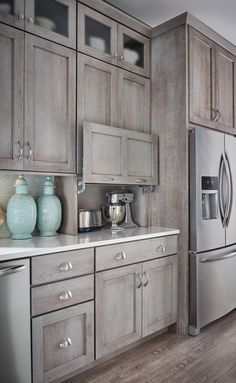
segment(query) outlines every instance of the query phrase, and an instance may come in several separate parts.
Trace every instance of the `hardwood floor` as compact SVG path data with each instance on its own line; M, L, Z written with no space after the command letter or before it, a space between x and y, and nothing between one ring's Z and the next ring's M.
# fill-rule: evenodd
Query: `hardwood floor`
M65 383L168 383L236 383L236 310L228 315L203 329L198 337L177 336L174 334L168 333L164 334L157 338L139 346L117 357L75 377L66 381Z

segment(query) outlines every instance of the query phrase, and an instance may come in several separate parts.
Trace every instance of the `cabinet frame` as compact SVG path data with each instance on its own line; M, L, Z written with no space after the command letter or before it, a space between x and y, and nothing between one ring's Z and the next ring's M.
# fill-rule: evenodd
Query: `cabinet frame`
M23 30L24 30L25 26L24 14L25 6L24 1L26 0L13 0L13 7L14 9L13 14L14 15L3 12L0 12L0 22L7 24L11 26L19 28ZM23 18L20 17L22 14Z

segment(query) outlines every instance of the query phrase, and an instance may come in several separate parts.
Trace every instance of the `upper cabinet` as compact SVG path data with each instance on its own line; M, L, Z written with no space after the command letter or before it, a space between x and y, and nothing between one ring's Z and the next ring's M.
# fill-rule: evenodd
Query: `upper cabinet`
M158 143L157 136L112 127L88 122L84 122L83 140L83 173L84 181L88 183L101 183L155 185L157 184L158 154Z
M149 39L142 35L122 25L117 23L109 18L79 3L78 8L78 49L82 52L102 60L147 77L150 75L150 46Z
M53 41L70 47L76 49L76 0L5 0L0 2L0 21Z
M235 60L234 56L194 29L190 28L189 33L189 86L190 122L208 127L212 127L216 129L226 130L229 128L234 128L234 80Z

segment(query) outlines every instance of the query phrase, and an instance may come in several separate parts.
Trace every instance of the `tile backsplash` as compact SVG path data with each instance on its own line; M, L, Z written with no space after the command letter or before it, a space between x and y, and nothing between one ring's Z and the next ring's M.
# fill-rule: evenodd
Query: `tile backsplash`
M6 211L8 201L10 198L15 192L14 184L18 176L19 175L13 174L0 174L0 206L4 209L2 210ZM45 181L45 176L37 175L24 175L28 183L28 192L36 199L40 194L42 190L44 179ZM0 228L0 238L5 238L10 236L8 229L6 224L3 224Z

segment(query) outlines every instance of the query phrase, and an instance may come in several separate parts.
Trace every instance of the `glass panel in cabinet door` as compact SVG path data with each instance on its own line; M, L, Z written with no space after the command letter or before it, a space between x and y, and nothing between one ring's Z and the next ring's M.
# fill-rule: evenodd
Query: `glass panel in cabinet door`
M92 48L104 53L109 54L111 54L111 28L108 26L86 15L85 18L85 45Z
M53 0L35 0L34 18L35 24L41 27L57 33L62 35L69 38L68 21L69 23L68 16L68 6L60 2Z
M125 34L123 36L123 51L124 61L132 65L135 65L141 68L144 68L144 44Z
M24 0L0 0L0 21L10 25L15 26L19 28L24 29Z

